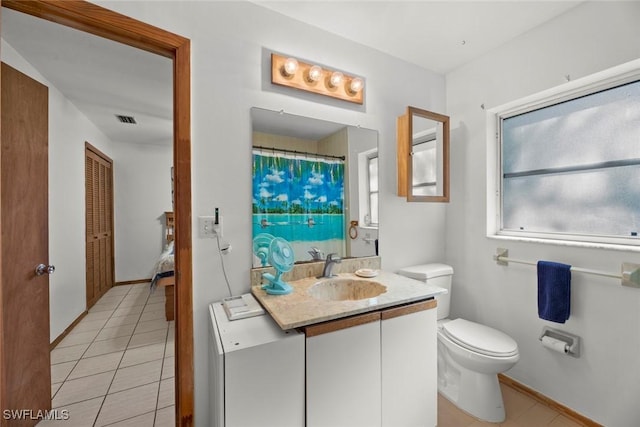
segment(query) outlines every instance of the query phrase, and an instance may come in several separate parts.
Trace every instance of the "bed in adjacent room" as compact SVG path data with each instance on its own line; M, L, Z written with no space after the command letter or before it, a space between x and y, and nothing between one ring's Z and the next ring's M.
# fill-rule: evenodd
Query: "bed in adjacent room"
M167 321L174 320L174 287L175 283L174 258L174 243L173 239L174 233L174 227L173 212L165 212L165 219L166 223L165 234L165 239L166 245L156 264L151 284L152 292L157 288L164 288L165 296L165 315Z

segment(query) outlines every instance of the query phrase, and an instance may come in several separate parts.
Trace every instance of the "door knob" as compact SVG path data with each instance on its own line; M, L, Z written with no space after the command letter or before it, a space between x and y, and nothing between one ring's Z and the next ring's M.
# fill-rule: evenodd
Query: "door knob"
M55 266L51 265L40 264L36 267L35 271L35 275L40 276L46 274L53 274L55 271Z

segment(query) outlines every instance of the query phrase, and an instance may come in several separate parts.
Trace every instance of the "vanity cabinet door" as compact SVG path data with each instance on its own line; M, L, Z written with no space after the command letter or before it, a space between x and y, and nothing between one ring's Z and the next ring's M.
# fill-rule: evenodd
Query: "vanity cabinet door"
M381 311L381 359L382 427L437 426L437 320L435 299Z
M381 375L380 370L380 313L376 312L311 326L306 328L306 371L307 427L334 427L338 426L361 427L381 426L380 398Z

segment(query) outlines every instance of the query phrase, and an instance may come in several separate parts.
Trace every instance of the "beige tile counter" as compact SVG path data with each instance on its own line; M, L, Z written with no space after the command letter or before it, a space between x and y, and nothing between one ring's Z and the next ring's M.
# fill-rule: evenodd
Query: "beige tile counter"
M376 297L359 300L334 301L317 299L311 296L308 291L315 284L321 281L332 279L319 279L311 277L288 282L293 288L293 292L287 295L269 295L258 285L252 286L252 293L260 303L271 315L283 330L291 329L368 312L377 311L381 309L427 299L446 291L445 289L430 285L425 283L392 273L381 271L376 277L363 280L372 280L386 286L386 291ZM341 273L335 278L344 278L363 279L352 273Z

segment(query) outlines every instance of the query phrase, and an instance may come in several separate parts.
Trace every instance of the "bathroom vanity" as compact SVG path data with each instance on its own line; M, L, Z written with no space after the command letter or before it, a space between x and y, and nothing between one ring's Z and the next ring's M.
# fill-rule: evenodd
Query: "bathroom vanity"
M318 279L313 276L290 282L294 290L291 294L282 296L269 295L258 285L252 287L252 293L283 330L304 331L305 342L306 427L317 427L342 425L370 427L375 426L435 426L437 422L437 321L435 296L446 290L387 272L381 272L374 278L364 279L352 273L342 273L334 278Z
M210 422L212 427L299 427L305 424L305 364L304 357L305 338L303 333L295 330L284 331L266 314L254 317L229 321L221 302L209 304L210 328L209 351Z
M437 421L436 314L434 299L305 327L306 343L306 423L307 427L340 425L359 426L435 426Z

